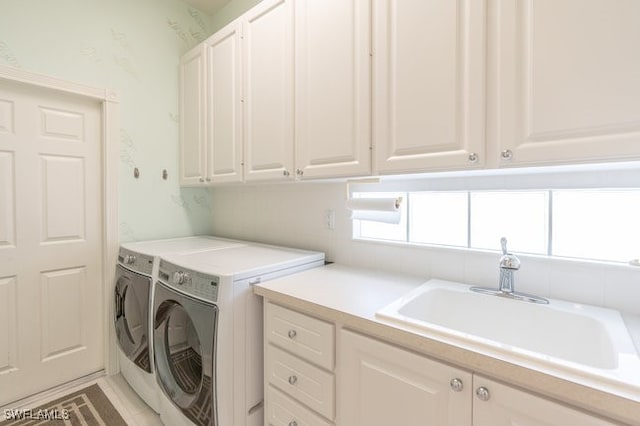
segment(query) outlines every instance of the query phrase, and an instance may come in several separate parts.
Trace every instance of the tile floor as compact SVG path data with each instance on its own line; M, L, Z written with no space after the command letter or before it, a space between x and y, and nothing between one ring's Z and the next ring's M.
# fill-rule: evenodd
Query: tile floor
M97 383L129 426L162 426L159 415L152 410L135 392L128 384L121 374L109 376L104 376L70 387L66 387L61 391L54 393L48 393L40 399L36 399L29 402L28 406L33 407L41 405L58 398L63 395L67 394L91 385ZM27 407L15 407L18 408L29 408Z

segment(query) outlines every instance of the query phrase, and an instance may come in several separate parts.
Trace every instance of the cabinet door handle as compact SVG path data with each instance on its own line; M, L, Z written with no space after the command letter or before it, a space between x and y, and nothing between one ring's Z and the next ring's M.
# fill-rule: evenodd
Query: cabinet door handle
M206 182L211 182L211 178L208 177L204 180L206 180Z
M484 387L480 387L476 389L476 396L482 401L488 401L490 398L490 393L488 389Z
M463 389L463 382L459 378L455 378L450 381L450 386L453 391L457 392L461 392Z
M294 420L293 420L289 422L288 425L289 426L298 426L297 422Z
M204 178L200 177L199 180L199 182L204 183L205 182Z
M288 331L288 337L291 339L295 338L297 334L297 332L293 329L292 329Z
M470 153L468 157L468 161L473 164L477 163L479 161L479 157L477 153L473 152L471 153Z
M302 176L304 173L304 171L298 168L297 170L296 168L296 173L298 176Z
M510 150L508 149L501 152L501 158L505 161L511 161L513 158L513 152Z
M290 377L289 375L288 381L290 385L295 385L295 384L297 381L297 377L295 375L291 375Z
M283 176L288 177L290 176L290 172L287 170L283 170Z

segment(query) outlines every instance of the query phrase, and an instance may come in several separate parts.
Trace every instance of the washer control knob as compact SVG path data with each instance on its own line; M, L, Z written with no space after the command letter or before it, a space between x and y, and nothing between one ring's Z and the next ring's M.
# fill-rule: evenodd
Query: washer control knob
M182 271L175 271L173 275L173 283L176 284L181 285L185 283L188 277L188 274Z
M126 255L124 258L124 263L128 265L130 265L134 264L136 260L136 256L134 255Z

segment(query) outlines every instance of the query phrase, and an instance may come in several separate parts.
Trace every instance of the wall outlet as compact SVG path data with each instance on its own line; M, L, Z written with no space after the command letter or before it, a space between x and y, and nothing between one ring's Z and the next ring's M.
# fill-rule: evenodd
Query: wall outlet
M330 209L325 211L325 225L326 229L333 230L335 229L335 211Z

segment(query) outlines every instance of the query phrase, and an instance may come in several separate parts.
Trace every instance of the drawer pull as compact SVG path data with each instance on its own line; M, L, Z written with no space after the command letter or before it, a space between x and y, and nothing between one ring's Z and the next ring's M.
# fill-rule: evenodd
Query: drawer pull
M288 337L291 339L295 338L297 334L297 332L293 329L292 329L288 331Z
M297 381L297 377L294 375L293 375L288 378L288 381L290 385L294 385Z
M288 426L298 426L297 422L294 419L292 422L291 420L288 424Z

